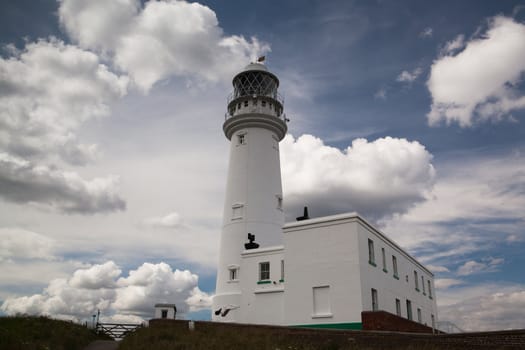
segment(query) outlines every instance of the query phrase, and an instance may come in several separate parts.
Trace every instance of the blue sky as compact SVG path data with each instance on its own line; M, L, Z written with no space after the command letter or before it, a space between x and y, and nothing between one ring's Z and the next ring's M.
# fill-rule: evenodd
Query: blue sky
M523 315L517 311L525 307L525 276L521 270L525 245L525 84L525 6L519 1L442 1L435 3L416 1L204 1L199 3L161 2L60 0L62 1L3 1L0 13L0 204L0 297L2 313L46 313L60 317L89 318L93 309L100 308L108 318L127 320L150 317L151 306L162 297L186 306L188 317L205 317L215 285L215 267L228 155L227 141L222 134L222 123L232 76L257 55L266 55L268 68L279 77L289 123L289 136L280 144L286 216L292 220L306 203L314 216L357 210L435 272L440 320L449 320L468 330L525 328ZM77 306L72 295L88 295Z

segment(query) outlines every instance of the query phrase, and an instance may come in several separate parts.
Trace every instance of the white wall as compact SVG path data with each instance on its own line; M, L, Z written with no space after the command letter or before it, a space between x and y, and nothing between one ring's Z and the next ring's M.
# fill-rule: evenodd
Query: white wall
M285 299L285 324L290 325L305 325L361 322L361 290L359 278L359 260L356 219L351 216L340 215L291 223L284 225L285 259L286 273L285 282L286 286ZM314 293L318 297L314 306ZM315 307L322 314L315 314ZM326 302L329 304L327 312Z
M272 324L282 325L284 321L284 281L281 281L281 262L284 258L284 250L283 246L265 248L243 251L242 258L240 281L240 285L243 292L242 297L240 313L241 322L257 324ZM259 281L259 262L270 262L270 279L266 281Z
M213 311L228 305L240 305L240 294L239 284L229 283L229 266L241 264L241 254L244 249L244 244L248 242L247 233L255 234L255 242L260 244L260 248L282 244L282 226L284 222L283 210L279 206L279 195L282 199L282 192L279 153L279 146L274 132L264 128L246 128L238 131L231 137L230 159L223 218L223 227L221 235L217 276L216 293L213 304ZM240 311L232 310L228 316L231 320L235 320L235 316ZM238 134L244 135L245 144L239 144ZM213 320L224 321L223 317L216 317L212 314ZM239 206L235 217L233 206Z
M432 327L431 317L433 313L437 324L437 310L433 280L433 274L382 234L364 221L360 219L359 230L359 248L360 256L359 260L362 291L362 307L364 311L372 311L372 287L378 291L378 308L396 315L396 298L400 300L401 306L401 316L407 318L406 299L410 300L412 305L412 320L418 322L417 308L421 308L422 318L422 323ZM369 263L368 239L372 239L374 243L375 266ZM392 260L392 255L396 256L397 262L399 279L395 278ZM414 275L414 270L417 270L419 291L415 290ZM385 249L386 265L386 273L383 269L382 247ZM431 281L432 289L432 299L430 298L427 284L429 279ZM422 275L425 282L424 295L421 280Z

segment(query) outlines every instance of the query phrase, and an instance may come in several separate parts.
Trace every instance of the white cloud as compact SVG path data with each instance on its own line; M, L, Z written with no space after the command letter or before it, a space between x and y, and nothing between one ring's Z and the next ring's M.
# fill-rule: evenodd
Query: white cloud
M435 273L438 272L449 272L449 269L444 266L427 265L426 267L430 270Z
M219 26L215 13L209 8L201 4L175 0L159 1L147 1L142 9L137 1L124 0L113 3L107 10L106 1L62 0L59 12L60 21L72 38L78 41L80 46L101 51L108 54L119 68L129 73L138 87L147 92L154 83L173 75L197 77L208 81L229 80L237 70L258 55L270 50L268 45L260 42L254 37L248 40L241 36L225 36Z
M72 164L83 164L91 160L97 153L95 145L85 145L78 142L75 134L80 126L87 120L107 115L109 110L109 104L126 93L128 78L111 73L95 54L64 43L56 38L27 44L24 50L13 57L0 59L0 149L15 155L35 159L47 158L51 154L60 155L62 159Z
M422 71L423 70L419 67L418 67L411 71L405 71L407 70L402 71L396 79L399 82L412 83L421 75Z
M175 303L179 313L183 314L190 310L196 310L210 307L210 296L198 288L198 276L187 270L182 271L178 270L173 271L170 266L164 263L155 264L145 263L137 269L130 271L127 277L121 277L121 270L112 260L104 264L92 266L86 269L80 269L74 272L72 278L62 278L51 281L41 294L37 294L30 296L7 298L1 306L0 310L10 315L18 313L37 314L46 314L56 317L80 320L87 319L99 308L103 316L109 320L124 319L137 321L152 317L155 303L164 302Z
M447 42L441 52L442 55L449 55L460 49L464 48L465 44L464 39L464 34L463 36L462 34L457 36L454 40Z
M374 220L397 213L405 212L416 203L424 201L434 182L435 172L431 163L432 155L418 142L388 137L369 142L364 139L357 139L344 151L325 145L322 140L310 135L303 135L296 140L288 134L281 143L281 163L285 203L288 213L301 214L303 205L309 205L312 216L318 216L355 210L359 212L369 219Z
M499 266L504 262L504 258L487 258L479 262L472 260L466 262L458 268L457 273L460 276L464 276L486 272L492 272L497 271Z
M55 258L54 254L55 242L51 239L43 235L33 232L17 228L0 228L0 262L13 259L35 259L54 260Z
M435 288L439 290L447 289L453 286L464 284L465 282L461 280L448 278L442 278L440 279L435 279L434 284Z
M109 176L105 178L95 178L88 181L81 178L77 173L63 171L47 166L34 164L26 160L9 155L5 153L0 153L0 196L7 200L17 203L26 204L34 204L51 207L66 213L89 213L106 212L125 209L125 202L117 195L118 177L114 176Z
M374 95L374 98L382 100L386 100L387 98L387 89L385 87L381 87Z
M69 283L72 287L79 288L89 289L112 288L115 286L115 279L121 275L121 270L113 261L109 261L100 265L95 265L87 269L83 269L75 271L72 278L70 279Z
M452 321L462 329L466 331L481 331L514 329L521 329L525 328L525 320L523 317L523 310L525 307L525 295L524 286L520 285L500 285L487 285L467 286L448 291L440 291L438 297L438 316L440 320Z
M433 29L431 27L427 27L422 31L420 32L419 36L422 38L428 38L432 37L433 33Z
M433 63L427 86L432 96L432 103L431 110L427 115L429 125L437 125L441 120L449 124L456 121L461 127L467 127L476 122L489 121L497 122L507 117L514 110L525 108L525 96L516 88L525 69L525 25L503 16L497 16L491 20L488 30L482 37L473 39L468 42L464 50L455 55L448 55L440 57ZM458 38L447 46L459 48Z
M161 217L156 217L148 218L143 221L146 225L155 227L166 228L175 228L183 226L183 221L179 213L173 212Z
M384 230L403 247L417 253L419 261L456 269L457 265L465 262L465 254L483 251L503 242L506 238L523 230L523 207L525 207L525 159L518 151L511 155L500 155L466 158L462 155L439 165L439 173L429 199L412 208L409 212L384 221Z

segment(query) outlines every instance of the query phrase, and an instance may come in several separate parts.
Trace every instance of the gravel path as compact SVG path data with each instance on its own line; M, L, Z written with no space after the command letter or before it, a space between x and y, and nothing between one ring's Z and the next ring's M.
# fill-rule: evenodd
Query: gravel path
M98 340L89 344L84 350L116 350L118 347L118 342L114 341L106 341Z

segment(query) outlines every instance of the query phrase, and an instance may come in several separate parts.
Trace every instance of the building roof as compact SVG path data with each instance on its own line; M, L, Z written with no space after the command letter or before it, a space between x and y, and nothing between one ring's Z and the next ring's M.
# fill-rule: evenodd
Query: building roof
M242 70L245 71L253 71L251 70L260 71L267 71L268 73L268 70L266 66L260 63L253 63L253 62L249 64Z

